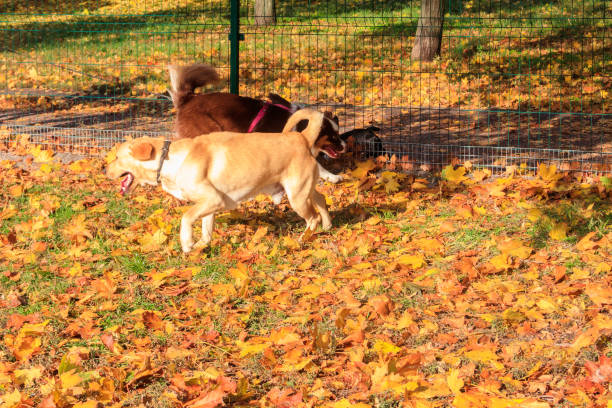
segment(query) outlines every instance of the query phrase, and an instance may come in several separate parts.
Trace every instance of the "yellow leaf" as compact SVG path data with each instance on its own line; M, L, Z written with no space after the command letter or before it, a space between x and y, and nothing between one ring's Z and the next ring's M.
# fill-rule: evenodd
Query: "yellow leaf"
M289 249L293 249L294 250L300 248L300 244L294 239L290 237L286 236L287 237L283 237L283 245Z
M599 329L592 328L582 333L578 336L576 338L570 347L573 351L577 352L585 347L591 346L596 340L600 333Z
M510 240L505 240L501 242L497 245L498 249L503 253L522 259L527 259L530 255L532 251L532 248L527 247L522 244L520 240L508 239Z
M51 321L49 320L44 321L44 322L36 324L24 324L20 330L19 335L22 336L39 336L45 333L47 324Z
M92 400L88 400L84 402L80 402L72 406L72 408L97 408L98 406L98 401Z
M423 190L427 188L427 185L423 183L416 181L412 183L411 188L414 190Z
M15 185L9 188L8 189L9 196L10 195L14 197L18 197L22 195L24 190L22 185Z
M571 275L569 276L570 280L577 280L588 279L591 277L591 273L586 269L574 268L574 269Z
M250 277L247 269L245 265L239 262L235 268L230 268L229 271L230 275L234 278L235 284L237 288L244 286L244 284L250 281Z
M466 357L472 360L485 363L498 360L498 356L492 351L488 349L483 349L479 350L474 350L463 353Z
M398 191L400 186L398 182L394 179L390 179L384 183L386 193L394 193Z
M149 233L142 235L139 241L142 246L143 250L150 252L158 250L164 242L166 242L168 237L167 236L162 229L158 229L152 234Z
M422 256L418 255L411 255L405 254L396 259L399 264L410 266L414 269L417 269L423 266L424 262L424 260Z
M610 273L612 269L612 266L608 263L604 262L600 262L602 263L599 263L595 271L597 273Z
M467 179L466 175L466 168L462 166L458 166L455 170L452 165L448 165L443 169L441 174L442 178L446 180L451 182L458 183Z
M161 286L167 279L171 277L175 270L171 269L167 269L167 270L160 272L156 272L151 274L151 277L153 285L157 287Z
M271 345L267 342L256 344L252 344L238 340L236 343L239 348L240 348L240 352L239 357L241 358L250 355L254 355L262 352Z
M460 393L461 389L464 385L464 381L463 380L459 378L459 370L457 369L450 369L448 374L447 377L447 383L451 391L456 395Z
M381 221L380 217L376 216L373 216L364 222L368 225L372 226L377 225Z
M260 241L267 233L268 232L268 228L264 226L260 227L259 227L255 234L253 236L251 240L252 243L256 243Z
M107 165L114 161L116 159L117 155L117 151L119 144L116 145L112 147L106 155L104 160Z
M43 150L40 146L36 145L38 146L31 147L28 152L29 153L34 157L34 162L39 163L47 163L52 161L53 159L53 152L49 150Z
M397 330L401 330L410 327L414 324L415 324L410 313L406 311L405 311L397 322L397 326L396 328Z
M608 305L612 304L612 287L606 285L601 283L593 283L586 286L585 292L594 303L599 306Z
M592 249L598 244L590 239L595 236L595 232L591 232L586 235L576 244L576 248L581 251L584 251Z
M284 365L280 367L280 371L283 372L299 371L311 364L312 360L312 358L307 358L298 363L294 364L288 363L290 364L284 364Z
M352 268L359 270L363 270L367 269L372 268L372 264L369 262L362 262L352 266Z
M1 407L4 408L16 408L21 405L21 395L18 389L15 389L13 392L5 394L0 397L0 399L3 403Z
M537 301L537 305L542 311L546 313L550 313L554 312L558 309L556 304L551 301L547 299L541 299Z
M179 359L190 357L195 355L196 354L192 351L187 349L172 347L172 346L167 349L165 353L165 357L170 360Z
M62 389L66 390L70 388L74 387L78 385L82 382L82 379L75 369L72 369L60 375L60 380L62 385Z
M484 207L474 206L473 208L474 212L479 214L480 215L485 215L487 212L485 208Z
M435 252L439 251L443 249L443 245L440 241L436 239L426 238L421 238L423 239L418 239L414 241L414 245L428 253L431 252Z
M511 264L509 260L509 256L506 254L502 253L494 257L490 260L491 264L498 270L508 270L511 266Z
M294 343L300 340L300 336L291 329L286 327L284 327L278 330L272 330L272 331L269 337L270 341L277 345L285 345L289 344Z
M397 353L402 350L401 349L401 348L396 346L393 344L380 340L376 340L376 341L373 347L373 350L380 353L385 354L390 354Z
M373 160L371 159L363 162L357 163L357 168L351 172L352 176L358 179L361 179L366 177L369 171L375 168L375 164Z
M554 226L549 233L550 237L551 238L558 241L564 240L567 236L567 231L568 227L566 223L559 223Z
M39 76L35 67L32 67L28 70L28 74L31 79L36 81L37 80L39 79Z
M371 408L371 405L363 403L353 403L348 400L348 399L344 398L340 400L335 402L330 406L333 408Z
M560 179L563 176L559 174L558 175L556 166L554 164L548 165L541 163L538 168L538 176L545 181L550 182L554 182Z
M42 375L42 367L32 367L34 368L22 369L16 369L14 372L15 379L17 384L21 385L25 385L27 387L33 384L35 380L39 379Z

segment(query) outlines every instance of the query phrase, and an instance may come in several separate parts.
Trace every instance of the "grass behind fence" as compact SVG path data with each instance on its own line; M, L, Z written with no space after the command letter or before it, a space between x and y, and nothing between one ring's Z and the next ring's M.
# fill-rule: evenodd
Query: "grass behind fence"
M519 3L506 1L448 1L441 57L428 64L409 60L419 14L419 2L379 1L277 1L277 25L266 28L253 25L253 1L242 2L242 29L246 39L241 44L240 94L262 97L273 91L295 101L331 106L347 119L347 126L361 126L370 121L396 121L394 133L419 141L398 117L428 110L453 109L471 113L470 121L458 114L431 119L445 136L436 140L451 143L488 144L562 149L577 148L609 153L610 98L612 58L612 25L610 4L603 0L562 0ZM170 62L207 62L219 68L227 79L229 65L228 2L187 0L151 1L102 0L92 1L43 2L35 6L12 1L0 8L0 30L3 34L0 58L0 92L11 96L10 107L18 107L12 95L44 95L36 101L42 110L69 109L56 96L86 95L87 100L109 100L129 110L133 100L150 101L150 113L171 118L168 101L161 95L169 85L165 65ZM455 128L469 136L457 141L449 135ZM470 131L485 126L487 131Z

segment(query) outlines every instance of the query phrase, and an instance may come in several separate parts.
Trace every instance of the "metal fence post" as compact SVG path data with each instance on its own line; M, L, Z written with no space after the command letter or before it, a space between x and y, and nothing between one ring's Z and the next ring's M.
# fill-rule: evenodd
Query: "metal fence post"
M239 10L240 4L240 0L230 0L230 35L229 33L230 41L230 92L234 94L239 94L239 41L244 38L240 33L240 26L239 28L240 19Z

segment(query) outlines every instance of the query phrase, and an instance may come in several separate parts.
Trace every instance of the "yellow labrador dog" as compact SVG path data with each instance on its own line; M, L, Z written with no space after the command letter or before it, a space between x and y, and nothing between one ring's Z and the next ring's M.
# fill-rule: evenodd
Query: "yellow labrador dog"
M286 193L291 206L307 223L306 229L314 231L320 223L325 230L331 228L331 219L326 206L324 196L314 189L319 177L316 155L323 150L343 151L344 146L338 136L337 128L326 122L331 120L319 111L304 109L292 114L282 133L254 133L246 135L232 132L218 132L200 136L193 139L181 139L170 143L160 138L145 137L124 142L118 147L116 159L109 164L106 174L113 179L123 178L120 192L125 194L134 181L138 184L161 185L164 190L179 199L196 203L182 217L180 235L182 249L185 253L191 251L194 246L192 225L197 219L202 218L202 239L196 244L203 247L211 241L215 212L234 209L239 203L262 193L276 195ZM297 125L302 131L292 131Z

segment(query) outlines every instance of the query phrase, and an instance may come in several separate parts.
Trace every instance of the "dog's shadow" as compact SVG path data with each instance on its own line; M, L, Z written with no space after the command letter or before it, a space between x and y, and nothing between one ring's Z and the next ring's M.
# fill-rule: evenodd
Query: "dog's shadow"
M289 233L301 233L305 227L305 221L294 212L285 200L279 205L269 204L256 209L241 207L230 214L218 216L216 222L230 226L249 224L254 226L261 225L272 226L275 233L283 235ZM346 227L351 227L372 217L377 216L382 219L395 219L400 214L405 212L405 206L397 205L387 205L369 206L356 203L353 203L340 209L330 211L330 215L332 219L332 230L337 228Z

